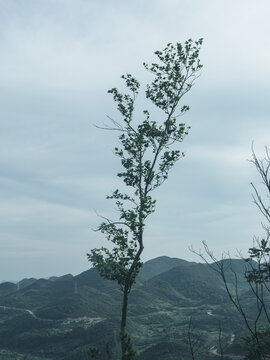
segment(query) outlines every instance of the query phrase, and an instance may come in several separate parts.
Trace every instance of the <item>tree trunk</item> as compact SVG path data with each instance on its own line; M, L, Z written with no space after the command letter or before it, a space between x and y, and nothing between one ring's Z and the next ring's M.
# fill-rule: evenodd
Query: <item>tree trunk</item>
M139 249L131 266L128 273L126 278L123 292L122 315L121 319L120 336L122 356L122 360L131 360L134 358L131 354L132 350L132 347L129 336L126 332L127 306L128 308L128 299L131 288L134 282L132 279L133 273L135 271L136 265L139 260L144 247L143 246L143 231L141 230L138 241L139 245ZM141 222L142 224L142 219Z
M121 343L122 356L122 360L128 360L127 355L127 346L126 329L127 309L128 303L129 287L127 283L124 288L123 295L122 315L121 322L121 331L120 335Z

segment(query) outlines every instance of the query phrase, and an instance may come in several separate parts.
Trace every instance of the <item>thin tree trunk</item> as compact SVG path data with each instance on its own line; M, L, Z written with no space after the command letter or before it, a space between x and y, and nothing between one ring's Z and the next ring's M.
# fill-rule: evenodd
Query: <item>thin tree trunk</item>
M133 283L131 279L137 262L139 261L141 254L143 250L143 235L142 231L139 238L139 242L140 246L138 251L127 275L127 276L123 292L122 314L121 321L120 334L121 346L122 356L122 360L131 360L129 359L128 358L128 344L129 340L128 335L126 332L126 321L127 317L128 299L131 287Z
M121 343L122 356L122 360L129 360L127 359L127 355L126 330L126 324L127 312L128 300L129 290L129 286L126 284L124 288L123 297L122 313L121 324L121 331L120 335Z

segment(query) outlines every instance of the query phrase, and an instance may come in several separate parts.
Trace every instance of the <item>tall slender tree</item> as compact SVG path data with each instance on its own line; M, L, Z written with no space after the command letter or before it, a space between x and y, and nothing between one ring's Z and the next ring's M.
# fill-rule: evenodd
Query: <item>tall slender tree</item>
M111 250L105 247L93 249L87 256L103 278L117 281L123 294L120 333L122 360L130 360L134 358L134 352L126 328L128 300L131 289L142 265L141 257L144 247L144 233L147 217L155 211L156 200L150 194L168 178L169 171L180 158L184 156L183 152L179 150L179 145L188 133L189 127L177 120L190 108L186 105L180 105L182 98L192 87L202 68L199 58L199 53L202 42L202 38L194 42L190 39L183 44L178 43L174 45L169 43L164 50L155 52L159 62L149 65L144 63L144 68L154 75L154 80L146 86L146 98L163 112L163 121L152 120L148 110L143 110L143 120L138 123L133 120L135 100L139 92L140 84L131 74L121 76L129 92L124 94L120 93L118 89L114 88L108 91L112 96L122 117L122 123L111 119L112 123L103 129L119 131L120 147L115 147L115 153L120 159L123 170L116 175L123 180L127 188L127 192L121 192L118 188L106 198L115 200L119 213L119 217L116 221L104 218L97 230L104 234L113 245Z

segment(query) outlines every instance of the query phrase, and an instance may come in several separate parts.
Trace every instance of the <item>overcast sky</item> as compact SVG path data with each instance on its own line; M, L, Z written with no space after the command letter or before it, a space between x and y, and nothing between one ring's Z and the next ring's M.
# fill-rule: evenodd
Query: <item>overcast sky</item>
M252 201L250 181L260 185L260 180L250 161L252 140L259 156L263 155L264 145L269 145L270 123L270 24L269 20L270 4L268 0L136 0L132 1L122 0L0 0L0 228L0 280L17 280L27 277L45 277L69 273L76 274L90 267L85 255L91 248L106 245L106 239L92 231L99 223L95 211L113 218L115 206L104 197L120 184L116 176L120 161L112 153L118 134L98 130L93 124L101 125L109 114L119 119L108 89L122 86L120 76L124 73L131 73L143 83L149 78L141 63L154 61L154 51L165 47L168 42L183 42L189 38L196 40L203 37L204 42L200 57L204 67L201 76L183 102L192 108L183 120L191 127L190 134L180 146L187 156L177 163L166 183L156 191L157 209L148 222L145 237L144 260L164 255L199 261L189 250L189 246L199 249L204 239L217 255L223 251L247 250L252 244L253 236L261 233L261 217ZM140 109L146 107L142 91L137 104Z

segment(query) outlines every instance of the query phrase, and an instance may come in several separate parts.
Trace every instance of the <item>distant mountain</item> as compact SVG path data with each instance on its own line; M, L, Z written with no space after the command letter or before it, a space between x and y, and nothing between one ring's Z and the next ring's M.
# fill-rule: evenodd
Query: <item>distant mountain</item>
M16 284L15 284L11 282L5 282L0 284L0 297L3 296L4 296L15 291L17 288Z
M147 280L154 277L175 267L180 266L186 266L191 264L195 264L194 262L190 262L182 259L167 257L169 256L161 256L154 259L148 261L144 263L143 267L140 272L140 276L144 279Z
M23 279L19 284L7 283L0 284L0 358L9 360L13 358L35 360L84 360L87 356L87 349L90 344L102 347L107 340L116 352L121 310L121 294L117 283L101 278L96 270L92 268L76 276L68 275L46 279ZM222 282L217 273L206 265L163 256L146 262L130 295L128 318L128 327L138 351L138 360L153 360L158 352L160 360L177 360L180 353L184 360L189 360L186 333L191 316L197 331L201 331L204 337L204 355L200 355L200 360L209 359L207 349L219 341L214 337L218 332L219 321L223 324L222 330L226 339L230 339L232 334L241 331L239 317L231 306ZM233 268L241 278L243 275L243 265L240 260L232 260ZM10 353L10 358L4 357L5 353Z
M67 274L59 277L57 276L52 276L47 279L50 281L55 281L62 280L66 280L70 279L69 280L73 278L73 275L71 274Z
M17 283L17 287L20 288L22 288L30 285L37 281L37 279L33 278L25 278L23 279Z
M87 286L98 289L110 288L115 286L115 282L110 281L100 277L100 276L96 269L92 268L86 271L85 271L78 275L74 277L74 281L76 281L78 287L79 286Z
M223 303L225 298L227 301L227 295L223 285L223 283L219 276L205 264L189 263L182 266L177 266L150 279L149 282L153 284L157 287L160 287L160 281L162 281L169 285L178 292L187 298L201 302L201 303L206 302L210 304L219 304Z

